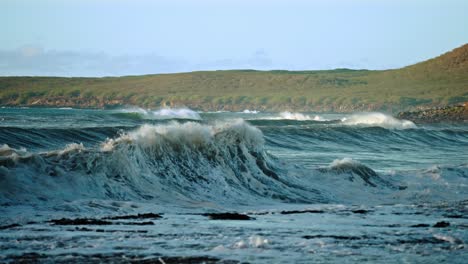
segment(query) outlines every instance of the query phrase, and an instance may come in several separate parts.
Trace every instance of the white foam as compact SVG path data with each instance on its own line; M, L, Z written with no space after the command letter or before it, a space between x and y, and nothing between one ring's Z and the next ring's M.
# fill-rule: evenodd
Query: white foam
M437 239L443 241L448 242L452 244L461 244L464 242L459 239L458 238L446 235L438 234L437 234L432 235Z
M137 107L133 107L129 108L117 110L122 113L134 113L141 114L144 118L149 119L182 119L201 120L199 113L190 109L186 108L175 108L173 109L169 108L165 108L158 110L145 109Z
M351 158L345 157L347 158L340 159L336 159L328 166L331 168L339 168L343 166L355 165L359 165L360 164L359 162L354 160Z
M152 114L154 117L159 118L166 119L164 118L170 119L174 118L179 119L184 119L201 120L201 119L200 115L196 112L187 108L179 108L173 109L169 108L165 108L155 111L153 111Z
M6 144L2 144L4 145L0 145L0 158L9 158L16 159L23 156L29 155L29 154L25 148L15 149L10 147Z
M258 114L259 112L260 111L254 110L245 109L242 113L247 114Z
M407 120L403 120L397 119L389 115L381 113L376 112L364 113L354 114L348 117L341 118L342 123L346 125L350 125L373 126L377 126L389 129L405 129L416 128L416 125L412 122Z
M317 115L313 116L313 117L309 115L304 114L295 112L294 113L286 111L287 112L281 112L280 115L281 119L293 120L304 121L312 120L315 121L325 121L323 118Z
M261 236L257 235L253 235L248 238L249 239L243 240L241 240L235 243L234 242L233 248L241 249L248 248L262 248L269 244L269 240Z
M125 113L138 113L143 115L147 115L150 111L148 108L148 110L142 109L144 108L134 107L129 107L131 108L119 109L118 112Z
M70 143L72 144L67 144L64 149L58 151L57 153L59 156L73 152L81 152L85 150L85 148L83 144L81 142L80 144L74 143Z
M261 147L264 143L263 135L260 130L255 127L248 125L242 118L225 123L219 123L212 125L202 124L193 122L179 123L174 121L169 124L153 125L147 124L143 125L136 130L125 134L115 139L109 139L101 145L101 151L109 151L113 150L114 146L121 143L130 142L134 142L141 146L156 146L162 141L170 142L176 144L191 146L191 147L208 146L212 141L217 133L234 133L242 138L248 145L253 147L257 146ZM235 141L235 139L228 139ZM234 142L229 143L234 144Z

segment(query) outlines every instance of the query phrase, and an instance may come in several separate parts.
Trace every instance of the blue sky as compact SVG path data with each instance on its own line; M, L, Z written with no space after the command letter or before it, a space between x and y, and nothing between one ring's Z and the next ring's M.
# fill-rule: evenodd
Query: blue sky
M217 0L173 0L169 1L119 0L41 0L1 0L0 5L0 75L109 76L242 68L304 70L348 68L386 69L400 67L436 56L468 42L468 1L464 0L319 0L315 1L295 0Z

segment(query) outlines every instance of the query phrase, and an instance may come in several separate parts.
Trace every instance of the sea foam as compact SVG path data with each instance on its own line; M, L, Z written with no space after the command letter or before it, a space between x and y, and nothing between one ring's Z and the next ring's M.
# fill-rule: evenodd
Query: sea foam
M417 128L413 122L407 120L403 120L397 119L389 115L381 113L375 112L370 113L364 113L354 114L348 117L341 118L342 123L346 125L377 126L389 129L406 129Z
M280 113L280 117L279 119L293 120L302 121L307 121L311 120L316 121L325 121L323 118L317 115L313 116L313 117L309 115L304 114L295 112L291 112L285 111L287 112L282 112Z
M128 108L119 110L117 111L123 113L133 113L141 115L145 119L182 119L201 120L201 116L197 112L187 108L164 108L157 110L145 109L137 107Z

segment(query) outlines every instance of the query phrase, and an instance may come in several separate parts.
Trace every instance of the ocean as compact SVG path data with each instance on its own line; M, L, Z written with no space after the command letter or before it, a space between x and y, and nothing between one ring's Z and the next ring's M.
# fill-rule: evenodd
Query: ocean
M210 263L466 263L468 234L468 124L416 124L381 113L329 114L283 112L271 113L248 110L241 112L198 112L183 108L155 110L136 108L101 110L62 108L3 108L0 112L0 262L52 262L93 263L103 262ZM221 213L233 213L227 219L218 219Z

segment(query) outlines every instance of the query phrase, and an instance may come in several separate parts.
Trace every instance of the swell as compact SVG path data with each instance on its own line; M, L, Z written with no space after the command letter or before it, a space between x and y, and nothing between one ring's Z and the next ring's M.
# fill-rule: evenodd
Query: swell
M47 150L59 148L73 142L79 142L85 145L90 146L103 141L107 138L112 138L122 131L134 128L135 127L116 126L114 127L95 127L73 128L30 128L8 127L0 127L0 144L6 144L13 148L26 148L30 150Z
M273 126L277 127L286 126L299 126L316 125L337 124L338 124L342 121L338 120L328 120L324 121L310 120L301 120L281 119L252 119L248 120L248 122L256 126Z
M322 202L326 200L317 190L303 187L297 179L287 176L282 169L277 166L276 159L264 151L264 140L261 131L240 120L226 124L206 125L192 122L161 125L144 125L135 130L105 141L97 147L87 148L80 144L70 144L64 149L42 153L35 153L3 146L0 152L0 192L2 203L15 203L49 201L71 201L76 199L93 198L125 200L152 200L156 202L169 201L210 201L225 204L244 204L275 200L287 202Z
M357 127L335 126L279 126L273 127L261 127L266 137L268 144L279 147L309 150L312 145L315 148L326 147L331 145L336 146L359 148L379 149L383 145L392 145L396 147L437 147L444 148L463 147L468 146L468 130L454 129L445 129L441 130L435 129L419 129L391 130L379 127Z
M171 122L160 124L146 124L139 127L102 127L71 129L44 128L40 129L1 128L1 141L9 143L0 147L0 203L12 204L73 201L79 199L148 200L158 203L169 204L180 201L188 203L208 201L224 205L240 205L266 203L273 201L310 203L325 202L351 202L355 199L366 200L373 192L376 198L383 199L385 193L401 191L404 186L389 180L387 176L372 170L373 164L366 161L366 165L347 159L337 161L326 167L309 169L299 166L288 165L292 160L282 161L267 152L266 147L317 153L318 158L323 158L331 147L344 155L361 160L355 150L383 155L413 153L422 149L431 151L433 156L439 150L446 156L456 148L465 149L468 145L468 131L460 129L416 129L394 130L377 127L329 126L290 126L262 127L262 131L241 120L208 124L193 122ZM427 171L417 172L430 177L443 177L454 175L453 184L462 178L466 181L466 171L465 167L456 169L454 174L449 167L435 172ZM53 151L33 151L20 148L26 145L30 149L35 141L38 149L59 146ZM361 195L345 198L350 188ZM440 184L433 188L440 188L438 195L446 193ZM467 155L462 152L452 154L460 156ZM83 144L67 144L72 142L82 142ZM392 157L383 156L386 161ZM413 171L409 176L415 178Z

